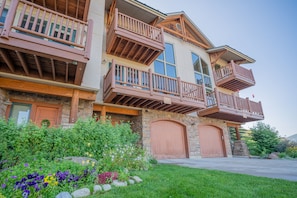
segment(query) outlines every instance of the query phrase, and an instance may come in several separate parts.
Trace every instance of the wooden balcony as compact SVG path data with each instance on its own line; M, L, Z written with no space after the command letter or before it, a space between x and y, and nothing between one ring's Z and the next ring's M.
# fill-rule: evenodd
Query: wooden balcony
M18 75L79 85L81 84L86 64L89 59L90 55L91 40L93 24L92 20L86 22L60 13L39 5L30 2L25 0L2 0L0 11L1 20L0 25L0 72L8 73Z
M218 87L222 87L230 90L235 91L241 90L255 85L255 82L252 70L249 70L234 63L232 60L229 64L214 71L214 77L216 84Z
M118 65L113 62L111 68L104 77L103 95L105 103L110 103L135 107L151 109L185 114L205 108L205 94L203 86L182 81L178 78L169 78L169 77L153 73L150 71L142 71L129 67Z
M163 30L159 28L155 27L124 14L119 12L116 8L114 17L107 34L107 53L114 55L147 65L149 65L163 52L164 48L164 39Z
M241 98L234 95L231 95L220 92L215 89L215 91L207 94L206 99L207 97L207 108L199 111L199 116L203 117L207 117L242 123L254 121L263 120L264 118L261 102L257 102L251 101L247 98Z

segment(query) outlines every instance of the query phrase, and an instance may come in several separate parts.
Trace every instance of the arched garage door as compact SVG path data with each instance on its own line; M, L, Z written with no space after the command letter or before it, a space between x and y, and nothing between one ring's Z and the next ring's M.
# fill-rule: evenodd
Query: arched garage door
M151 145L153 156L157 158L157 159L180 158L186 158L188 157L187 150L187 144L186 131L184 126L176 122L170 121L156 121L151 124Z
M221 129L218 128L213 126L199 126L198 129L199 136L200 146L201 157L225 157L225 150L223 134L221 130Z

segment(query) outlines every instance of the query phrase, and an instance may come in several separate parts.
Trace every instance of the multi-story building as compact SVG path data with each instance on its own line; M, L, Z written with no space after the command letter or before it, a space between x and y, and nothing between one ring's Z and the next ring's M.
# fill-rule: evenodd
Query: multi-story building
M234 149L242 153L244 146L240 139L238 129L242 123L264 119L261 103L239 97L240 90L253 86L255 82L252 71L244 68L241 64L255 62L252 58L228 46L215 47L209 40L184 12L165 14L136 0L42 0L2 0L0 12L0 114L8 119L12 117L19 123L31 120L39 125L44 121L49 121L51 126L66 126L73 123L78 119L96 115L104 119L107 115L114 123L120 121L131 121L133 131L140 133L143 147L157 158L231 157ZM229 127L236 128L238 140L231 149Z

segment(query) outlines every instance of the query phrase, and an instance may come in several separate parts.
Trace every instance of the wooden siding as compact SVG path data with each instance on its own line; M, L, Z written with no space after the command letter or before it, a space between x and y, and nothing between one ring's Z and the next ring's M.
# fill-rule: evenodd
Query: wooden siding
M205 108L205 97L204 86L183 81L178 78L172 78L154 73L151 72L151 70L147 71L138 70L127 66L118 65L113 61L111 68L104 77L103 94L104 98L104 102L122 105L144 108L187 114L188 113L197 111L201 109Z
M115 14L112 22L109 28L107 35L107 53L114 55L147 65L149 65L163 52L164 48L164 39L163 30L145 23L129 16L121 13L115 8Z
M2 14L3 10L8 8L8 12L4 23L0 24L0 60L1 62L0 71L20 75L24 75L32 77L79 85L81 84L86 64L90 56L91 38L93 24L91 20L87 22L68 16L33 3L23 0L8 1L3 0L0 9L0 14Z
M216 85L230 90L235 91L241 90L255 85L255 80L253 75L252 70L249 70L234 63L232 60L229 64L214 71L214 77Z
M243 123L252 121L263 120L264 118L261 102L255 102L248 99L250 98L241 98L237 96L224 93L220 92L215 89L215 91L207 94L206 99L207 97L207 108L200 111L198 116L215 118L230 121Z

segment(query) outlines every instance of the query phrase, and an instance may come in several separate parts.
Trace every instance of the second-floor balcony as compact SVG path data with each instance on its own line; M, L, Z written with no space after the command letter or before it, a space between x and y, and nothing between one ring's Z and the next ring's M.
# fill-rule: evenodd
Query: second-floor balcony
M55 11L34 3L24 0L3 0L0 4L0 63L0 72L2 72L47 80L50 80L79 85L81 84L86 64L90 57L91 41L93 24L92 20L84 21Z
M215 91L208 93L206 97L207 99L207 108L199 111L199 116L203 117L207 117L242 123L254 121L263 120L264 118L261 102L256 102L252 101L247 98L242 98L237 96L224 93L220 92L215 89Z
M188 113L197 111L201 109L205 108L205 97L204 86L183 81L178 78L172 78L154 73L150 71L144 71L125 66L119 65L113 61L112 66L104 77L103 96L104 102L135 107L151 109L185 114Z
M118 12L118 9L115 9L114 17L107 34L107 38L106 45L107 53L147 65L149 65L163 52L164 48L164 39L163 30L159 28L155 27L122 13Z
M218 87L222 87L230 90L235 91L241 90L255 85L255 80L252 71L240 66L240 65L235 64L233 60L227 65L218 69L215 69L214 74L214 78L215 82Z

